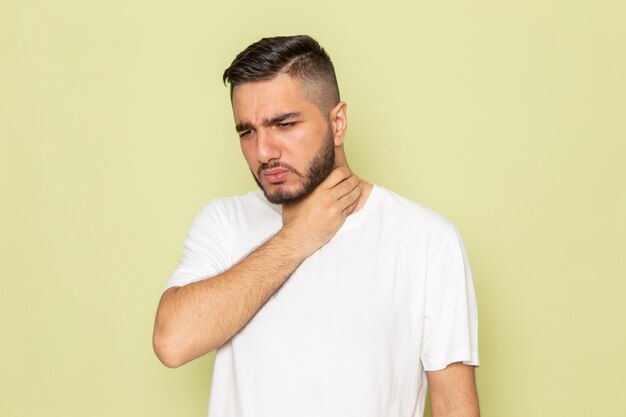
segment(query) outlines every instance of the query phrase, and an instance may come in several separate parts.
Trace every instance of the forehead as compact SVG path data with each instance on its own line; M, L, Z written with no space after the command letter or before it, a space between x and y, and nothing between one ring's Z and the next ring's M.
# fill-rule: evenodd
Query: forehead
M305 98L303 85L299 80L292 78L287 74L282 73L271 79L246 83L234 87L232 99L233 114L236 122L245 121L257 121L277 114L295 112L307 113L315 110L316 106Z

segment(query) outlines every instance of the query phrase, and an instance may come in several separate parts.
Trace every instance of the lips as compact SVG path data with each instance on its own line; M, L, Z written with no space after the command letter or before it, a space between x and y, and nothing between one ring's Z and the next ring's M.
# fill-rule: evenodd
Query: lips
M276 183L280 183L285 181L289 172L289 171L283 168L275 168L273 169L269 169L262 172L262 175L266 178L268 182L273 184Z

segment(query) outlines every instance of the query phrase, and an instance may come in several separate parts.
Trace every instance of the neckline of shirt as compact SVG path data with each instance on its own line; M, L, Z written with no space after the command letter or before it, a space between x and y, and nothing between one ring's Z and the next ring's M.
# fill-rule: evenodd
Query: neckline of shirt
M377 204L379 198L380 191L380 187L372 183L372 188L363 206L358 211L354 212L346 218L344 223L337 233L337 234L342 233L355 227L359 225L364 222Z

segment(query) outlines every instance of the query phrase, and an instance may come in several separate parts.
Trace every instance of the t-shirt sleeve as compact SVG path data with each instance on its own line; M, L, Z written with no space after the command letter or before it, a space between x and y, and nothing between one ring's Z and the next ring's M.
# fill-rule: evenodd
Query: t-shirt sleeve
M183 255L178 266L167 283L163 291L175 286L181 286L215 276L227 269L228 249L230 245L228 236L225 232L224 220L219 214L218 201L213 201L202 209L193 222L184 241Z
M459 362L479 367L477 305L471 270L464 244L457 230L454 227L441 253L426 281L426 292L424 326L421 360L426 371L444 370L450 363Z

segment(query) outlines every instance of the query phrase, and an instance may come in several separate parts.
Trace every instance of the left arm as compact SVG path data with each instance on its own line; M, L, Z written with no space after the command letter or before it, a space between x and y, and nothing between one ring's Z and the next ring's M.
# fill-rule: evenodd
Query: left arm
M426 372L430 389L430 397L433 417L479 417L479 407L475 381L474 366L466 365L461 362L449 364L444 370Z

